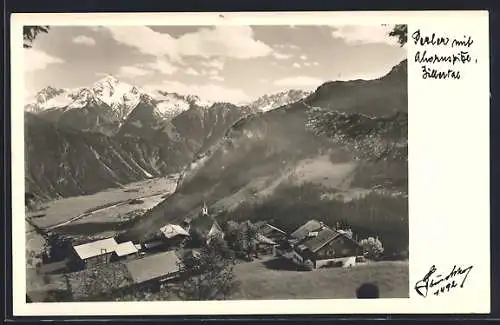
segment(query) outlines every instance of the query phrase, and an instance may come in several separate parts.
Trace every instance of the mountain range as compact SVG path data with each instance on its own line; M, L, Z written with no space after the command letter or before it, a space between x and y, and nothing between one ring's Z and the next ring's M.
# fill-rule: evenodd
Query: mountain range
M200 154L184 168L176 190L172 195L135 221L129 230L120 237L124 240L141 240L153 233L166 222L180 221L186 216L197 218L201 202L206 202L214 216L241 215L243 206L267 206L266 211L256 214L268 219L273 215L282 220L287 219L286 213L275 215L281 206L294 206L287 213L315 211L319 205L328 206L328 198L347 200L361 193L372 193L376 190L385 197L405 197L407 193L407 63L406 59L393 68L387 75L375 80L334 81L321 85L312 93L306 97L271 110L244 116L230 126L221 138ZM317 198L313 201L296 205L306 193L316 193ZM384 226L392 232L394 222L400 224L406 217L398 215ZM295 194L290 197L282 197L278 204L272 199L284 191ZM358 219L358 225L366 224L366 220ZM248 217L256 218L255 209ZM302 221L309 216L301 215Z
M111 75L107 75L90 86L71 89L58 89L50 86L41 90L25 107L26 189L41 199L45 199L93 193L106 188L144 179L179 172L183 167L218 141L232 124L245 116L269 110L294 101L301 96L307 96L306 92L292 90L261 97L254 103L244 106L239 106L223 102L207 102L194 95L184 95L159 89L146 92L141 88L121 81Z

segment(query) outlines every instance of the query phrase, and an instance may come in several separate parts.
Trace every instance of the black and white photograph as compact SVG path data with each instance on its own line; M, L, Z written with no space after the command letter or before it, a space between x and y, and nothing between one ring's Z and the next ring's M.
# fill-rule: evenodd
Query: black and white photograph
M407 24L368 24L334 25L113 25L75 26L23 25L25 225L26 255L26 302L47 302L183 301L400 298L409 298L408 125Z

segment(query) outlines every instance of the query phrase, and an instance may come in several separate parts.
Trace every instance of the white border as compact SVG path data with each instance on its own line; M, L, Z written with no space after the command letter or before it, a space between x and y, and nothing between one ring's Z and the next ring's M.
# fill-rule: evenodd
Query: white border
M490 308L489 221L489 70L488 15L485 11L393 12L357 12L218 13L185 13L35 14L15 13L11 17L12 103L12 180L13 234L12 238L13 256L13 303L15 315L173 315L264 314L409 313L488 313ZM329 25L382 24L408 23L410 34L418 28L431 32L468 33L475 37L474 53L479 59L478 64L464 70L464 75L461 81L425 81L421 79L419 66L411 61L416 49L412 43L408 42L409 132L410 276L410 299L354 300L350 299L190 302L25 303L25 252L24 219L19 217L24 214L24 170L23 113L24 85L22 36L21 25L223 25ZM413 284L425 274L432 263L443 269L451 268L454 264L475 265L464 288L439 297L420 298L412 289Z

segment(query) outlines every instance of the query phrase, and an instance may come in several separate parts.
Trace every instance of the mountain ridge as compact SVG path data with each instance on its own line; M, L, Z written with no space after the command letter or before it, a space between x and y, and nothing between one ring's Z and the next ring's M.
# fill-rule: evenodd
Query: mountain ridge
M242 117L227 130L223 137L198 158L192 161L183 171L176 190L171 196L149 211L124 234L122 238L137 240L153 232L165 222L178 221L187 216L196 217L201 202L206 201L215 214L236 209L242 204L254 204L273 196L277 188L303 186L312 182L334 192L343 192L347 195L361 191L371 191L373 186L386 186L388 191L407 192L407 179L404 172L399 180L399 172L405 171L405 149L399 153L404 156L401 163L398 154L379 155L378 145L397 152L396 148L390 147L392 130L399 130L394 138L400 137L403 144L407 135L404 130L407 107L406 73L404 60L384 77L372 81L328 82L319 86L315 92L303 99L268 111ZM357 138L350 133L357 128L366 131L360 133L361 138ZM328 125L341 132L328 133ZM362 144L361 154L352 149ZM398 171L394 174L389 173L392 168ZM349 93L348 97L336 94ZM318 120L319 112L325 115ZM376 175L386 175L381 178Z

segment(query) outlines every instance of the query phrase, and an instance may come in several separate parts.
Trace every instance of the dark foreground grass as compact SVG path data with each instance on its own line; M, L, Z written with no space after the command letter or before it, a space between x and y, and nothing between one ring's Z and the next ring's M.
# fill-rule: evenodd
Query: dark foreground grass
M375 262L364 264L359 264L351 269L335 268L318 269L313 271L299 271L286 267L286 260L282 267L277 267L277 262L255 260L250 263L244 263L236 265L235 272L240 284L238 291L230 298L234 300L246 299L341 299L356 298L356 290L362 283L372 282L378 285L381 298L409 298L409 286L408 263L400 261L394 262Z

